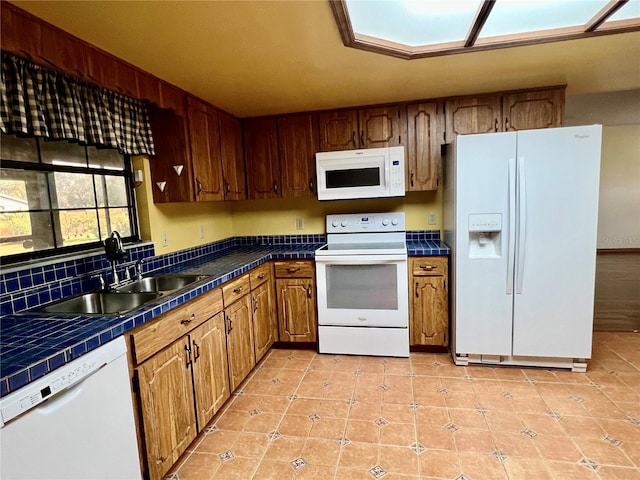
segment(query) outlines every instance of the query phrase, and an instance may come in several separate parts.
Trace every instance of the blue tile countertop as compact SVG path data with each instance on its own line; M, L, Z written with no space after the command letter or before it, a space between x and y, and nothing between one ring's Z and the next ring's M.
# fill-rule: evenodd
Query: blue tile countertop
M207 279L192 284L176 293L161 297L141 308L120 316L55 315L21 312L4 315L0 321L0 397L14 391L70 361L179 305L240 275L270 260L279 259L313 259L315 250L324 244L325 235L306 235L302 236L261 237L240 237L215 243L213 248L199 247L161 257L154 257L145 260L145 274L183 273L209 275ZM409 255L449 255L449 249L440 241L438 232L408 232L407 241ZM296 243L294 237L303 237L303 243Z

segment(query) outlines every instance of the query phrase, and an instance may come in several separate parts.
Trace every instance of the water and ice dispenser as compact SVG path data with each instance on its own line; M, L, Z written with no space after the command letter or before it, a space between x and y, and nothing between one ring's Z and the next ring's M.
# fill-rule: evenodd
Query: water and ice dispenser
M481 214L469 214L468 232L469 238L469 258L496 258L501 257L502 218L502 214L498 213L483 213Z

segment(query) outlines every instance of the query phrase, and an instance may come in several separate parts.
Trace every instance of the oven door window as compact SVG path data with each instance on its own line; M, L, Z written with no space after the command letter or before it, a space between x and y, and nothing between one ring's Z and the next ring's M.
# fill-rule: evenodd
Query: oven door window
M398 310L398 278L397 265L391 264L378 265L374 264L367 264L363 265L326 265L326 274L327 308L333 309Z
M381 185L381 167L368 167L366 168L343 169L331 170L325 171L326 189L342 188L359 187L376 187Z

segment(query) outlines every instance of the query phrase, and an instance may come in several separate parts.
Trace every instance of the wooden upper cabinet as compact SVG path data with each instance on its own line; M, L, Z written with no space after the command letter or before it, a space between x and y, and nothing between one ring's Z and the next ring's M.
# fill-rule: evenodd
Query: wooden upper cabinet
M281 194L280 170L278 156L277 131L276 121L273 117L266 119L249 119L244 122L244 139L247 174L248 192L249 199L278 198Z
M194 178L195 201L224 200L224 195L222 175L222 166L220 156L220 142L217 110L191 97L188 97L187 104L191 158Z
M193 201L195 198L193 189L191 163L188 142L186 119L171 110L152 107L148 111L156 149L156 155L150 158L150 165L154 203L177 202Z
M303 115L282 117L277 119L278 139L282 184L282 197L315 197L315 155L318 143L316 118L312 113Z
M406 126L402 106L388 106L367 109L338 111L332 112L320 112L319 119L320 151L331 151L368 148L376 148L402 145Z
M319 118L320 151L334 151L355 149L359 148L358 117L357 111L353 110L351 111L321 112Z
M480 96L478 97L463 97L450 99L446 103L446 139L448 143L456 136L460 134L481 133L485 133L503 131L502 122L502 96Z
M48 24L43 23L41 26L41 45L39 57L50 67L79 78L83 79L87 79L87 65L86 50L85 46L74 37L59 29Z
M402 145L403 135L403 120L400 106L391 106L360 110L358 111L359 123L359 148L374 148L395 146Z
M552 89L509 94L503 95L503 116L505 131L560 127L563 125L564 102L565 98L564 87Z
M242 200L247 198L245 169L242 139L242 126L240 120L229 114L219 110L218 114L220 138L220 147L224 186L224 194L225 200Z
M444 142L444 114L442 104L435 102L426 102L417 104L411 104L407 106L407 122L406 179L405 183L407 191L437 190L441 167L441 146Z
M4 0L0 5L0 46L2 50L11 53L21 56L33 61L38 62L42 44L41 29L41 23L33 17L14 7Z

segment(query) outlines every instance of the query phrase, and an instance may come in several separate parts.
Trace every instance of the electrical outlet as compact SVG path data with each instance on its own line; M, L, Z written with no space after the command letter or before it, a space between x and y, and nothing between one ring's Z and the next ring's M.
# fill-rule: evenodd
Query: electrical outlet
M304 219L302 218L296 218L296 229L299 230L303 230L304 228Z
M163 231L161 234L161 238L163 248L168 246L168 235L166 231Z
M437 221L437 217L436 213L431 212L428 216L428 224L431 225L436 225Z
M205 229L204 225L201 224L199 228L199 234L200 238L205 238Z

